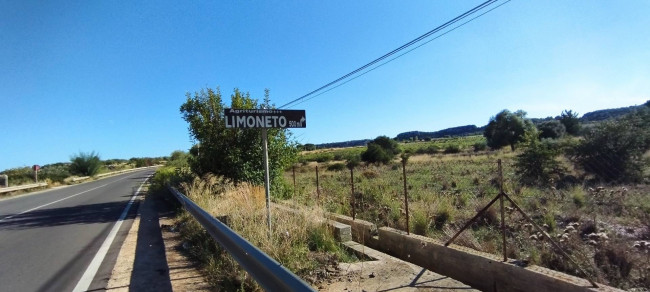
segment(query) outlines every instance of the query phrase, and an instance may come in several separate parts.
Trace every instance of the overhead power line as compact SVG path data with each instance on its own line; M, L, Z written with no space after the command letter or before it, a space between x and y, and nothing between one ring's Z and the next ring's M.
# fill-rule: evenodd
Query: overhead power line
M345 75L318 88L302 96L291 101L284 105L280 106L280 108L286 108L299 102L301 103L315 97L327 92L355 79L368 73L424 45L448 33L497 8L512 0L508 0L501 4L467 21L462 23L434 38L383 63L381 62L398 53L449 27L499 1L500 0L488 0L447 22L393 50ZM349 80L332 88L330 87L342 81L351 77L360 72L369 68L377 63L381 64ZM322 93L315 96L312 95L320 92ZM328 87L329 89L323 92L320 91L327 89Z

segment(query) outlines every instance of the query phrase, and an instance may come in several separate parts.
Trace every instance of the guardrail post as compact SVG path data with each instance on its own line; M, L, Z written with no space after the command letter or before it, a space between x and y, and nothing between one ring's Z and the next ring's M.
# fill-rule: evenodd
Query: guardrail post
M0 175L0 186L3 187L7 187L9 186L8 177L7 175Z

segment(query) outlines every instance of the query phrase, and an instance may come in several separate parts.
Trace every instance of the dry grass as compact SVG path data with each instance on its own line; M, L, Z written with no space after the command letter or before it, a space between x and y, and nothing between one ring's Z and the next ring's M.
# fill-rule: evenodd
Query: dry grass
M259 186L254 186L246 183L234 185L209 174L201 179L197 178L190 183L184 183L182 187L187 196L209 213L224 221L233 230L299 276L314 284L324 280L319 272L340 261L354 260L335 241L328 228L322 220L323 211L317 208L311 208L304 212L289 212L276 210L272 210L272 237L268 236L264 189ZM227 253L213 243L198 224L189 215L183 214L179 223L183 236L191 244L190 253L202 261L211 284L219 289L232 290L238 289L251 290L260 290L259 286L249 277Z
M415 233L446 241L493 198L499 193L497 160L502 159L505 192L539 225L559 242L569 223L580 223L579 233L572 233L560 244L579 264L600 282L624 289L635 287L650 288L650 250L640 251L632 247L637 241L650 241L650 201L648 195L650 188L647 184L629 185L591 185L584 179L575 184L560 184L556 187L533 187L521 185L514 164L517 153L509 150L492 152L464 152L456 154L415 155L410 158L406 170L410 212L410 230ZM388 165L362 165L354 169L356 217L381 225L405 230L402 165L396 161ZM518 213L510 211L506 215L508 256L578 276L583 276L576 268L558 254L547 240L534 239L538 234L526 228L527 221ZM488 212L453 242L495 255L501 253L503 245L500 232L501 221L498 201ZM321 162L319 182L322 206L328 211L351 216L350 170L328 171ZM296 169L296 195L291 201L309 206L316 205L314 163ZM573 177L580 178L584 175L565 158L560 158L561 163ZM592 241L588 235L595 233L606 233L609 239ZM293 183L292 171L287 171L285 177L287 182ZM512 208L509 202L506 207Z

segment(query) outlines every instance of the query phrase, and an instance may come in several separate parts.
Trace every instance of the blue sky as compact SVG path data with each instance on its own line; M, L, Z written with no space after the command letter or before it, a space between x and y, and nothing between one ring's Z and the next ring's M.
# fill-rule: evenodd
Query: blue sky
M0 169L65 161L80 151L98 151L103 159L167 155L177 149L187 150L191 145L187 127L178 110L187 93L219 86L226 97L237 87L261 99L265 88L270 88L272 101L280 106L353 70L474 7L483 1L66 1L0 1L0 149ZM556 116L565 108L582 113L600 109L641 104L650 98L650 41L648 37L650 1L533 1L515 0L404 56L342 86L292 108L307 110L308 129L292 130L299 143L323 143L375 137L414 130L431 131L468 124L485 125L491 116L503 109L523 109L532 117Z

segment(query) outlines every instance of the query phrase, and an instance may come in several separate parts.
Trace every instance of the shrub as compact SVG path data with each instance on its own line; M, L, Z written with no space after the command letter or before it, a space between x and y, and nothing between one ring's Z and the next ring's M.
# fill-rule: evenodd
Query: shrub
M39 171L39 178L48 179L54 182L58 182L62 183L65 179L71 175L69 169L69 165L61 163L46 165Z
M426 236L426 233L429 228L429 218L423 212L417 211L415 211L411 214L413 214L413 231L414 233L419 235Z
M580 123L580 121L578 117L578 113L576 113L571 110L564 110L560 116L559 121L565 128L566 133L567 133L574 136L579 134L581 128Z
M327 166L327 170L332 171L342 171L342 170L346 169L346 165L342 163L334 163L334 164Z
M102 164L99 155L93 151L88 153L81 152L71 157L70 172L74 174L86 176L93 176L97 174Z
M546 138L555 139L563 137L566 133L566 129L564 125L560 121L556 120L552 120L541 123L538 127L539 132L540 130L539 137L542 138Z
M397 143L397 142L385 136L379 136L374 140L368 143L366 151L362 153L361 158L364 161L371 163L380 163L387 164L393 159L395 155L401 152Z
M18 168L14 168L5 170L0 173L9 176L9 182L10 186L13 186L28 183L33 183L34 179L33 170L29 167L22 167Z
M608 246L603 249L598 250L594 255L594 261L599 268L603 271L607 279L612 282L617 282L629 277L633 265L632 260L628 252L624 248L611 246Z
M321 153L317 155L316 154L315 161L321 163L330 161L334 159L334 155L330 153Z
M582 208L585 204L585 199L584 192L580 191L576 191L572 192L572 200L574 204L577 208Z
M642 180L644 164L643 155L650 147L650 113L650 109L643 109L627 115L615 121L609 121L601 123L585 134L585 139L571 151L577 163L586 171L595 175L598 179L608 182L633 182Z
M459 153L460 152L460 148L459 145L455 144L450 144L445 147L444 153L449 154L455 153Z
M475 152L482 151L486 150L487 148L487 142L485 141L480 141L482 142L477 142L473 144L473 149Z
M540 142L534 134L527 134L525 140L526 138L525 148L523 152L517 156L515 166L522 182L527 185L545 185L549 183L551 178L558 174L563 173L560 164L556 161L556 157L559 153L554 146L546 141Z
M442 229L446 223L448 223L452 220L453 212L453 208L451 205L447 204L441 204L443 205L439 205L436 211L434 218L433 224L436 229L441 230L443 230Z

